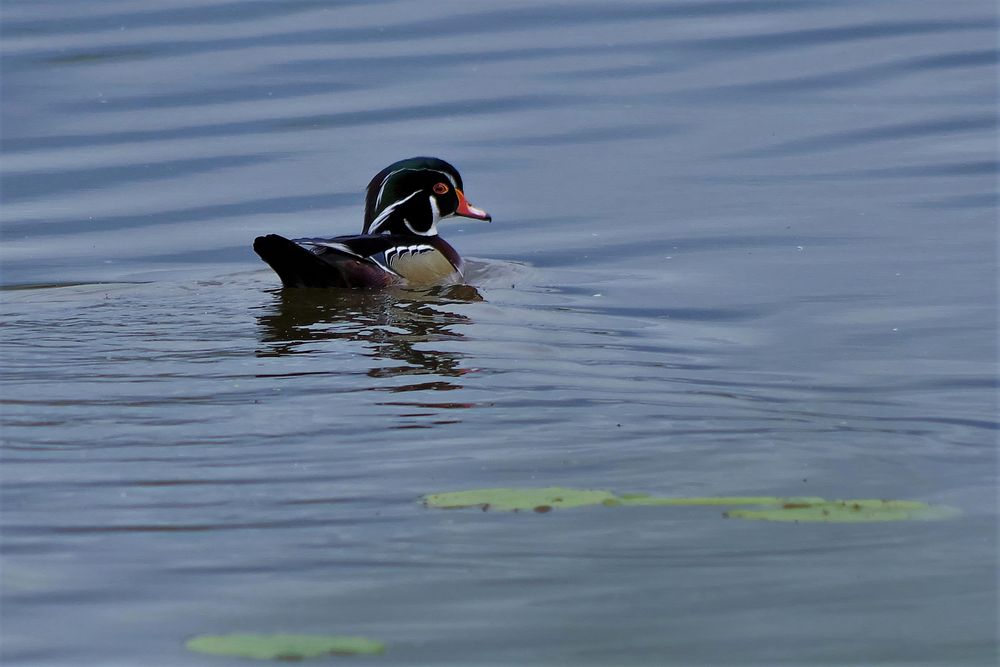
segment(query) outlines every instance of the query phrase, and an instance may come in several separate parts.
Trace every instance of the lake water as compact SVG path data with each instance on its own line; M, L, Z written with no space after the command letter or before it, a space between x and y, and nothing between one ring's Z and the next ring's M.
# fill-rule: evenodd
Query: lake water
M2 658L5 665L211 665L231 662L185 651L184 641L196 634L297 632L363 635L388 644L382 657L342 659L337 664L560 665L993 665L997 658L997 10L994 2L721 0L653 2L97 1L78 3L5 0L2 29L2 506ZM385 164L421 153L446 158L461 169L469 198L495 220L447 222L442 234L470 260L469 286L428 292L285 291L249 248L255 235L317 236L359 232L364 185ZM779 523L725 519L719 508L599 507L520 513L433 510L418 502L425 493L545 485L675 497L752 495L908 499L956 507L963 515L948 521L861 524Z

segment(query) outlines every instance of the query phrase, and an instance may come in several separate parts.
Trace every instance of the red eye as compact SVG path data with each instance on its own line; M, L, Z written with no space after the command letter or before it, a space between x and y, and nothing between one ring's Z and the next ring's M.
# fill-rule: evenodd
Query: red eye
M443 183L437 183L432 187L433 192L439 195L442 195L447 193L449 189L447 185Z

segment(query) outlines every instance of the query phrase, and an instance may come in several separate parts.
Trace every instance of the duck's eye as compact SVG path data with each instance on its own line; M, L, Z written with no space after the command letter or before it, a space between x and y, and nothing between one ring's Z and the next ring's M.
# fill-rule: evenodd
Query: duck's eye
M438 183L433 186L432 190L436 194L441 195L445 194L449 191L449 187L443 183Z

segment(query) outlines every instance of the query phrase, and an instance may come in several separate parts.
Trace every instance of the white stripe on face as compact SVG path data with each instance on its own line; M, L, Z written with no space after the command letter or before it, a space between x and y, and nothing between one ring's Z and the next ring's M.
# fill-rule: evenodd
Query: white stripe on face
M376 233L386 221L395 209L419 193L421 191L415 191L406 197L391 204L378 215L372 222L367 233Z
M436 197L430 194L429 199L432 216L431 229L436 229L436 225L441 219L440 209L439 208Z
M383 180L378 193L375 204L376 209L381 202L385 187L390 179L395 175L404 171L411 170L409 169L400 169L389 173Z
M403 168L391 172L383 180L376 199L375 206L377 209L381 202L385 187L392 177L404 171L431 171L441 174L447 178L454 188L458 187L456 180L452 175L438 170L425 168L418 169L414 168Z

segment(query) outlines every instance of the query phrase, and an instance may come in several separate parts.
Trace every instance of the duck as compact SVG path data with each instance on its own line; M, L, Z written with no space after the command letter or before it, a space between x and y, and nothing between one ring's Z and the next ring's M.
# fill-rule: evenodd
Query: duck
M378 172L367 185L362 234L321 238L289 239L276 234L261 235L253 241L253 250L276 272L284 287L319 287L382 288L394 286L424 286L460 282L463 274L463 260L457 251L439 235L438 224L456 216L489 222L493 219L487 212L472 205L465 197L462 178L457 169L442 159L431 157L414 157L397 161Z

